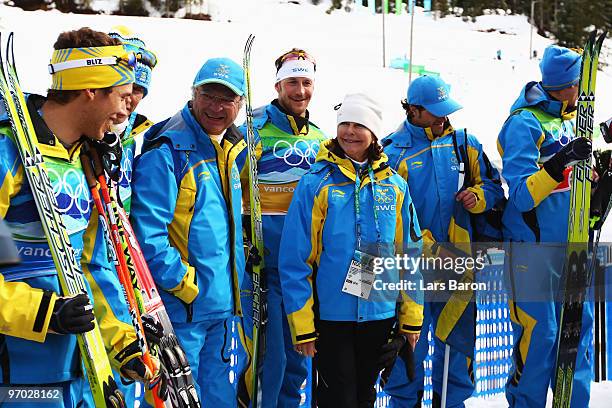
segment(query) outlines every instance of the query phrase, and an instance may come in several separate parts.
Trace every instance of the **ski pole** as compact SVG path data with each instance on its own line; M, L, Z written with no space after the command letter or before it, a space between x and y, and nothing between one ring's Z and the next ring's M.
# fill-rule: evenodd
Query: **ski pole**
M164 342L153 349L164 363L164 367L168 370L172 370L174 374L168 373L168 377L173 383L176 390L169 386L171 406L180 406L178 399L186 407L196 408L200 407L200 402L195 388L190 366L183 350L174 334L174 330L158 292L143 254L124 209L119 204L116 194L116 189L111 186L110 191L110 198L117 218L120 235L128 267L134 287L134 293L141 298L139 305L141 314L146 313L156 317L164 329Z
M446 408L446 407L448 380L449 363L450 357L450 346L447 344L445 344L444 363L443 372L442 387L441 404L441 408Z
M143 357L143 362L149 369L151 373L155 373L155 368L144 335L144 331L138 307L128 275L126 260L121 245L117 223L113 213L103 168L99 157L95 149L88 149L85 144L82 149L81 158L84 172L91 190L96 190L90 187L95 184L94 171L98 176L98 181L100 184L103 198L107 208L107 214L110 227L110 234L118 261L115 265L120 282L123 288L132 322L137 337L137 341ZM155 381L155 386L153 388L153 394L154 404L156 408L164 407L164 403L159 396L158 392L160 385L159 381ZM93 159L93 170L92 168L91 159ZM98 199L101 197L97 193ZM152 379L149 383L154 383Z
M441 404L441 408L446 408L447 393L448 381L448 376L450 357L450 346L447 344L445 344L444 361L443 372L442 385ZM457 188L457 192L460 192L463 186L465 179L465 171L464 164L462 161L459 165L458 184Z

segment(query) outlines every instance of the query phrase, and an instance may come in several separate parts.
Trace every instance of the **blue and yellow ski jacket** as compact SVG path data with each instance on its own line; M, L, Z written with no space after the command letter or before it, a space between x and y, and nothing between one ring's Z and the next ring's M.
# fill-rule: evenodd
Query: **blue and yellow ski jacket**
M0 215L11 229L22 262L18 265L0 268L0 362L0 383L37 384L61 382L82 376L76 336L48 334L48 326L56 299L62 293L55 268L34 200L6 114L3 110L0 114ZM133 348L136 337L131 324L122 290L113 266L109 261L102 229L98 227L98 216L80 165L79 154L82 143L78 142L67 150L51 132L37 112L44 102L44 98L32 94L27 101L38 138L38 147L44 158L46 166L64 222L77 258L80 262L94 306L94 310L111 363L117 369L139 350Z
M315 318L323 320L361 322L386 319L398 315L402 330L409 332L420 332L423 316L422 295L417 284L415 291L402 291L402 300L396 313L396 298L385 301L364 300L341 291L357 245L356 232L355 190L357 175L354 165L349 159L341 157L329 150L331 140L322 144L315 163L299 182L289 209L283 232L280 249L279 270L284 304L294 344L308 342L316 339ZM375 179L375 197L373 193L370 178L367 174L360 175L359 194L362 242L377 243L377 235L374 219L374 210L379 220L382 243L388 244L395 253L421 252L421 233L406 182L388 166L385 155L372 165ZM421 277L417 271L411 278L417 280ZM400 276L395 276L390 279L396 283Z
M270 268L277 268L279 247L285 217L298 182L315 161L321 141L328 139L311 121L300 127L294 117L282 112L274 102L254 111L253 123L258 165L258 180L260 193L265 253L265 267ZM249 214L249 186L247 149L244 149L237 160L241 173L243 200L243 213ZM239 128L246 139L246 123Z
M123 149L123 153L121 163L120 176L118 182L119 196L125 210L129 214L131 207L131 185L134 161L137 153L137 144L142 145L144 134L153 125L152 121L148 120L145 116L134 112L134 122L127 125L130 129L126 128L120 136ZM126 134L127 130L130 134Z
M541 165L574 138L574 122L575 112L567 113L565 104L551 98L543 89L539 83L530 82L523 89L520 95L511 108L511 114L502 127L498 139L498 149L503 161L502 175L509 185L509 197L503 218L504 236L513 241L530 242L565 242L567 238L570 189L568 181L569 169L564 172L565 179L560 183L551 177Z
M415 126L406 119L400 129L383 139L384 150L389 159L389 165L399 173L407 182L413 195L413 201L423 233L423 237L426 253L433 242L446 242L449 238L449 228L455 205L455 195L458 189L459 168L460 158L458 159L456 150L465 148L465 134L463 129L456 132L455 138L456 146L453 140L454 129L448 125L441 137L434 137L430 128L423 128ZM468 189L476 194L477 203L469 212L475 214L481 213L492 208L504 195L497 169L490 163L476 137L468 133L467 138L467 154L469 159L471 180Z
M233 314L241 316L240 289L245 263L242 238L240 177L235 161L237 156L246 145L237 131L229 136L225 135L220 144L206 133L195 119L188 104L171 118L154 125L146 134L142 154L137 158L133 175L131 216L134 229L154 279L161 290L161 297L173 321L186 322L227 318Z

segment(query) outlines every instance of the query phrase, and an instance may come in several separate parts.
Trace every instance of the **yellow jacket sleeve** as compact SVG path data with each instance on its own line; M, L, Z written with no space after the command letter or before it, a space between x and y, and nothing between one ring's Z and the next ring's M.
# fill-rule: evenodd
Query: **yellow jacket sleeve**
M11 336L18 337L38 342L44 342L45 340L54 305L57 298L56 294L52 292L34 288L23 282L6 282L2 274L0 274L0 318L0 333Z

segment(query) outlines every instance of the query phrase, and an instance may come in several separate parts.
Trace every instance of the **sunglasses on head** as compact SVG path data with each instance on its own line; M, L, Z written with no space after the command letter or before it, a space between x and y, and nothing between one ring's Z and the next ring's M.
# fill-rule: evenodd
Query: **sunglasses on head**
M286 61L295 60L305 60L311 62L314 66L316 71L316 61L311 55L304 51L289 51L282 56L277 60L276 67L278 71Z

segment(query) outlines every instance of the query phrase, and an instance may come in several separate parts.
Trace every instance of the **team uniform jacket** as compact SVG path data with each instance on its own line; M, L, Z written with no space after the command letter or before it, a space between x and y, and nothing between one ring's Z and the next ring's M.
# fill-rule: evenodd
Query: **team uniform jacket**
M121 139L123 150L123 154L121 162L121 171L118 183L119 193L124 209L129 213L131 206L131 184L134 160L137 154L137 147L138 143L142 144L142 139L145 132L154 124L143 115L139 114L135 114L135 119L130 132L126 136L125 131L121 134Z
M383 140L384 150L389 159L389 165L396 170L408 183L410 190L414 193L413 200L420 224L423 229L424 246L434 241L446 242L449 238L449 227L455 204L455 196L457 192L459 172L459 161L456 155L452 134L455 130L449 124L442 136L435 138L429 128L420 128L405 120L401 128ZM476 194L477 204L468 211L474 214L481 213L492 208L503 196L498 172L491 164L483 151L482 146L473 135L467 134L467 153L469 158L471 179L469 190ZM465 145L464 129L456 131L456 142L459 150Z
M63 382L82 376L76 336L48 334L48 326L57 296L62 293L55 268L26 175L17 149L6 113L0 111L0 215L11 229L22 262L18 265L0 268L0 382L22 384ZM113 265L109 262L102 230L98 225L98 217L81 166L79 155L82 142L78 142L67 150L51 132L37 112L45 98L31 94L28 98L28 105L38 137L38 147L43 156L71 242L82 268L94 306L94 310L111 362L117 368L137 352L135 338L122 291Z
M563 242L567 240L569 202L570 195L568 179L569 171L565 171L565 179L560 183L551 177L541 165L575 137L573 120L575 113L566 113L562 102L551 99L538 83L532 82L526 85L511 109L511 115L506 121L498 137L498 149L503 161L503 176L509 187L509 199L504 214L504 235L513 241L532 242Z
M265 266L271 268L277 268L278 262L278 251L285 217L298 182L314 162L321 142L327 139L323 133L311 122L300 128L293 117L282 112L276 105L272 103L254 111L254 117L253 121L256 146L256 155L258 163L258 180L260 193L264 243L266 249ZM237 158L241 174L244 213L249 213L249 194L248 163L247 148ZM246 123L239 128L246 140Z
M245 263L242 238L240 177L234 159L246 145L242 139L225 136L219 144L205 133L192 114L189 104L172 117L152 127L145 136L142 155L135 162L131 215L134 228L154 279L161 290L161 296L173 321L186 322L228 318L233 314L241 315L239 290Z
M299 182L288 212L280 247L279 270L284 303L288 318L294 344L308 342L316 339L315 318L323 320L361 322L386 319L396 316L396 301L368 301L342 292L343 284L356 247L356 217L354 204L356 175L355 167L349 159L341 158L327 149L331 141L326 141L321 146L316 162ZM374 204L377 209L383 243L390 244L398 254L414 250L420 254L421 234L406 182L389 167L384 156L372 165L375 179L376 197L372 193L371 181L367 173L360 176L361 182L359 197L362 226L362 242L377 242L374 220ZM422 293L418 291L403 292L398 314L402 331L419 332L422 324ZM397 282L400 277L396 276L390 280ZM417 273L411 277L417 279L421 276Z

